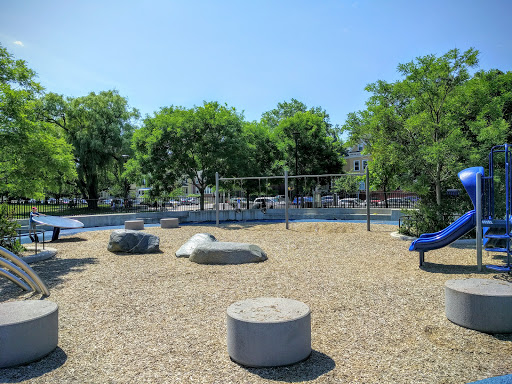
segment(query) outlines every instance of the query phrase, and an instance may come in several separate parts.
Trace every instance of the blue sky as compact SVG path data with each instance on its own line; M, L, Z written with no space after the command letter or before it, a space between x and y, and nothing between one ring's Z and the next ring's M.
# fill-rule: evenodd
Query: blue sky
M320 106L328 112L333 124L343 124L348 113L363 109L369 94L363 90L367 84L380 80L391 82L400 78L396 71L397 65L428 54L442 55L452 48L463 50L473 47L480 51L480 69L512 70L512 0L463 0L397 1L263 0L254 1L202 0L161 1L99 0L0 0L0 43L17 58L23 59L38 73L38 81L49 91L75 97L115 88L144 116L168 105L194 106L202 104L203 100L224 102L242 112L247 120L259 120L262 113L276 107L278 102L298 99L310 107Z

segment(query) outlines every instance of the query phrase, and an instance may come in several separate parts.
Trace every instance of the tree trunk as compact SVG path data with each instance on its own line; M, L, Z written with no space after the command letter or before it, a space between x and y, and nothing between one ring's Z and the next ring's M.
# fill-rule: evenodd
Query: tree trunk
M200 198L200 210L203 211L204 209L204 202L205 198L204 194L205 192L205 188L199 188Z
M438 164L436 170L435 188L436 196L436 202L439 207L441 204L442 199L441 194L441 179L440 181L441 166L442 165Z

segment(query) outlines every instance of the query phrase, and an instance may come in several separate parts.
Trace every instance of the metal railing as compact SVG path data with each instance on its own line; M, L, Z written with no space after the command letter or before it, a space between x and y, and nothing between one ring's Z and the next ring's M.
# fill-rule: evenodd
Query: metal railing
M201 209L199 197L184 196L176 199L104 199L96 200L74 199L65 199L33 202L29 200L15 200L7 203L14 219L28 219L32 206L36 207L39 213L57 216L70 216L123 213L196 211ZM367 203L365 190L354 193L335 193L325 189L322 193L303 192L298 196L290 196L289 209L310 208L365 208ZM246 190L226 191L219 194L219 210L258 209L264 204L266 209L284 209L285 202L284 195L279 195L279 190L275 189L275 194L260 192L250 194L248 199ZM370 200L370 207L379 208L414 208L419 200L416 195L406 192L396 191L386 193L372 190ZM205 195L203 210L215 210L215 195Z
M5 248L0 246L0 268L0 275L10 280L21 288L26 291L34 291L40 293L45 296L49 296L50 293L47 287L34 270L20 258Z

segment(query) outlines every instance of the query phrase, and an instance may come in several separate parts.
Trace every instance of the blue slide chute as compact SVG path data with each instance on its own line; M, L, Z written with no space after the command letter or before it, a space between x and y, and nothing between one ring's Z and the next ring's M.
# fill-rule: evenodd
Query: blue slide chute
M441 248L448 245L468 232L476 226L476 214L475 209L466 213L446 228L438 232L434 233L423 234L417 239L413 241L409 249L411 251L427 251Z
M438 232L434 233L423 234L417 239L413 241L409 249L411 251L416 251L420 252L420 265L423 265L424 252L441 248L450 244L471 230L476 226L476 176L479 172L483 177L484 173L484 167L471 167L459 172L458 176L471 199L475 209L466 213L446 228Z

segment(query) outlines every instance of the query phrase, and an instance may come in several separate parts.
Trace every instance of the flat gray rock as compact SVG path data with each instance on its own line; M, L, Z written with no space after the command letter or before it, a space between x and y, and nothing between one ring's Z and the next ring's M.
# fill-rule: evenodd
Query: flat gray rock
M119 229L120 230L114 230L111 234L107 250L113 252L122 252L139 254L140 253L154 253L159 252L159 237L157 236L146 233L140 231Z
M199 233L191 237L186 243L182 245L176 253L176 257L189 257L197 246L201 244L206 243L217 242L217 239L212 235L208 233Z
M229 242L212 242L199 244L192 253L189 258L190 261L201 264L238 264L260 262L267 259L265 252L258 246L253 244Z

